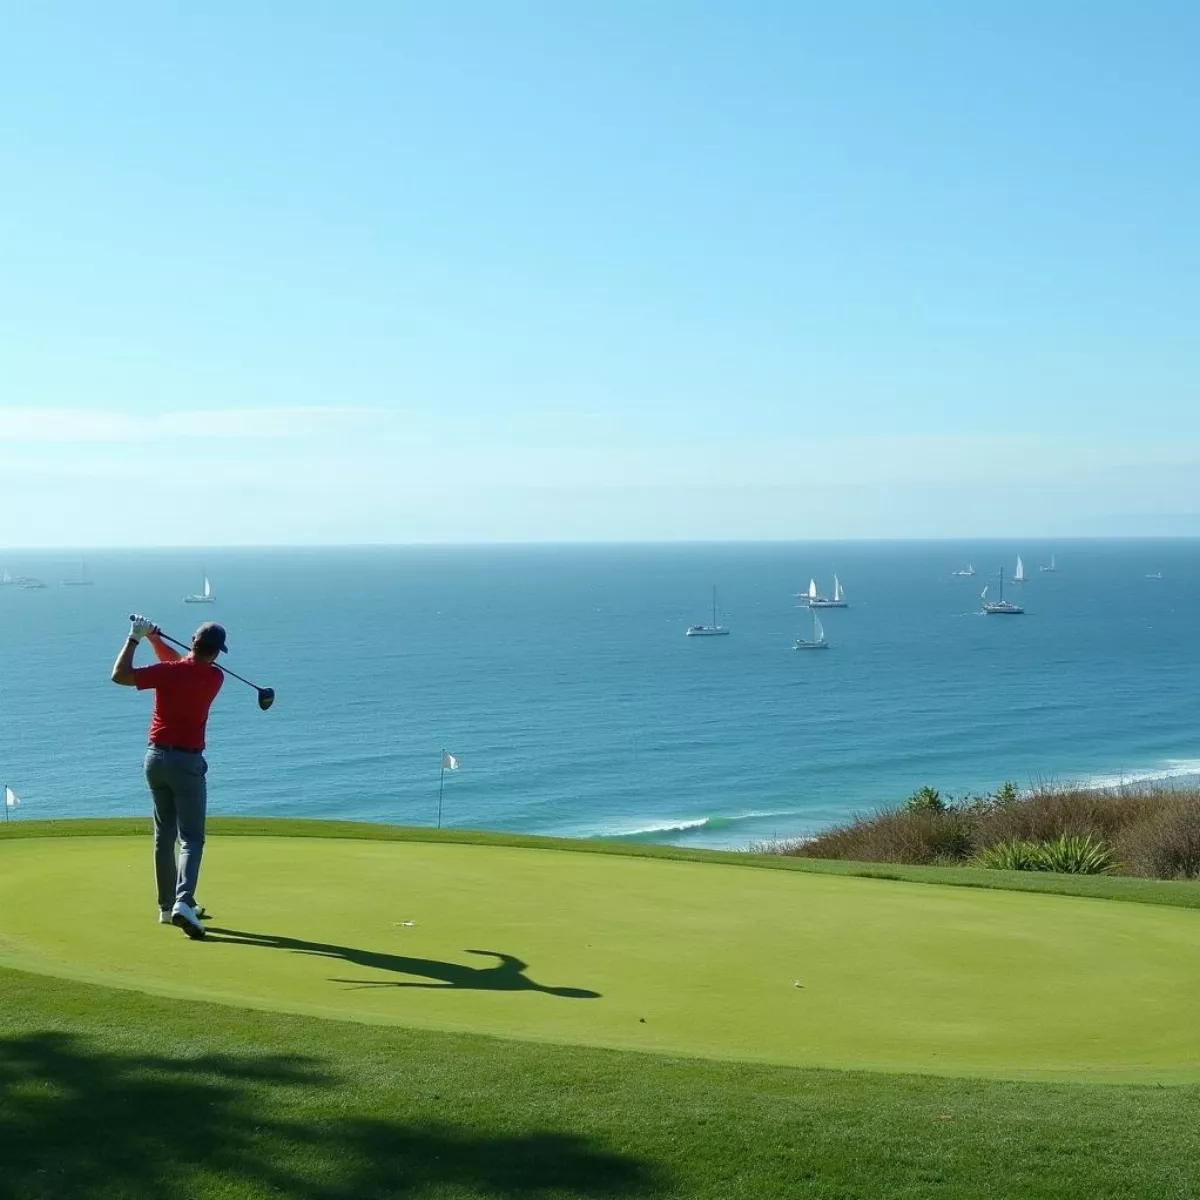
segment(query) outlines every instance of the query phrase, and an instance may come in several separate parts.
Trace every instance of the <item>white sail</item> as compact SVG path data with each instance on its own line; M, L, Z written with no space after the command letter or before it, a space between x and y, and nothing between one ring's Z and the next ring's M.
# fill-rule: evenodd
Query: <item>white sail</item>
M844 597L842 588L838 577L835 573L835 579L834 598L835 602L842 602Z
M1023 562L1021 556L1018 554L1014 579L1015 582L1025 582L1025 572Z
M981 600L986 602L988 594L988 586L985 586L981 594Z
M215 598L212 590L211 583L206 573L202 577L203 587L200 593L192 594L184 597L184 603L215 603Z
M822 624L814 612L813 616L814 632L814 642L820 643L825 641L825 636Z
M810 583L808 589L807 594L810 599L815 599L819 598L819 594L815 579L810 579Z

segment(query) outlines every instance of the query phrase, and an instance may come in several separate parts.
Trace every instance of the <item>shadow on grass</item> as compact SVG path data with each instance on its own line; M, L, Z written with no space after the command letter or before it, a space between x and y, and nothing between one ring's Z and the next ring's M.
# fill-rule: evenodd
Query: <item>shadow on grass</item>
M434 980L432 984L404 981L335 979L331 981L366 987L434 988L509 991L534 991L565 998L599 998L600 993L586 989L548 986L537 983L525 974L528 964L511 955L487 950L468 950L467 953L497 959L495 965L475 967L438 960L431 960L274 935L211 927L205 941L278 949L339 960L358 966Z
M517 1197L550 1193L583 1197L651 1196L660 1193L652 1165L605 1150L582 1137L549 1131L504 1133L438 1122L402 1122L381 1117L345 1115L347 1101L362 1103L358 1091L346 1088L317 1060L300 1057L117 1055L94 1050L85 1039L59 1032L0 1039L0 1196L7 1200L119 1197L144 1200L166 1197L267 1194L307 1200L344 1200L400 1196Z

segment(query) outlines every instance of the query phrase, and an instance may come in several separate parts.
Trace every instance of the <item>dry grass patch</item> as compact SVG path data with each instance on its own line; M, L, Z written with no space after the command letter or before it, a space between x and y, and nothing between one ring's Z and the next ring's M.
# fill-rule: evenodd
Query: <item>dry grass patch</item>
M929 786L919 790L902 806L859 815L808 840L779 847L782 853L803 857L923 865L1024 863L1037 861L1054 865L1007 867L1013 869L1100 871L1162 879L1200 879L1200 788L1144 787L1104 791L1075 788L1040 787L1022 795L1009 783L992 795L945 799ZM1025 847L1024 854L1004 854L1003 847Z

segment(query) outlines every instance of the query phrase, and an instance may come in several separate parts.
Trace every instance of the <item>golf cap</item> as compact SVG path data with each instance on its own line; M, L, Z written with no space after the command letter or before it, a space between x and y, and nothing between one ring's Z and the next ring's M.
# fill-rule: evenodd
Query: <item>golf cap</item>
M214 622L206 622L197 629L194 636L194 647L207 654L217 651L227 653L226 632L223 626Z

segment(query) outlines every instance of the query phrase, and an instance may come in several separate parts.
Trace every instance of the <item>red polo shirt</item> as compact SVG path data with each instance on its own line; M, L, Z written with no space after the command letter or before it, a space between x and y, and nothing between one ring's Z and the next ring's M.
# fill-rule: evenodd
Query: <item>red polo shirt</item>
M155 701L148 739L152 744L169 745L196 750L204 750L206 725L209 709L223 683L223 673L213 664L199 662L189 656L177 660L161 662L133 670L135 686L140 690L155 689Z

